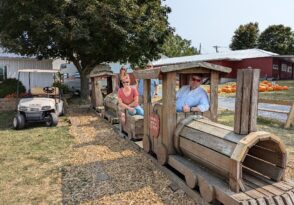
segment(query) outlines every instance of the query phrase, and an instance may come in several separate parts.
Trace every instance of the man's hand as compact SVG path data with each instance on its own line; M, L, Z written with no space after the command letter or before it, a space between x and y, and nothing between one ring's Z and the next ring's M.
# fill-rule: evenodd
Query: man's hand
M186 103L183 107L183 112L190 112L190 108Z

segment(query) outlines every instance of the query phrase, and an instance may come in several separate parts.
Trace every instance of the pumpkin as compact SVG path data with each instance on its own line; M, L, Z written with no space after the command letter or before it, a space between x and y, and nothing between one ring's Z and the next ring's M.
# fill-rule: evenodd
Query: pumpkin
M259 88L259 92L265 92L266 91L266 87L264 86L260 86Z
M275 89L272 87L268 87L268 91L273 91Z
M283 86L283 90L289 90L288 86Z

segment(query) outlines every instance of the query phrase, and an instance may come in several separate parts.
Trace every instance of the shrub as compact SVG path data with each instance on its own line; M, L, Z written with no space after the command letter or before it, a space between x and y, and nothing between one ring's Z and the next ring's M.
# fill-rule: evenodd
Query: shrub
M62 90L63 94L66 94L70 92L69 89L70 88L66 85L59 82L54 82L52 86L54 87L58 87L61 92Z
M1 84L0 89L0 98L4 98L4 97L13 93L16 93L17 91L17 86L18 80L16 79L8 79L4 80ZM20 80L19 83L19 93L25 93L26 91L25 87L24 86Z

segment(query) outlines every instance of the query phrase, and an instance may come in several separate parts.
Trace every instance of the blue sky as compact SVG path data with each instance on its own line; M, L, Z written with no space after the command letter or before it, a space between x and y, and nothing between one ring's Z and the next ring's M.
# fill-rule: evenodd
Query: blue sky
M219 51L224 51L229 49L229 45L234 32L240 24L245 24L249 22L258 22L260 31L262 31L270 25L275 24L283 24L290 27L294 30L294 0L233 0L167 0L163 3L171 7L172 11L169 15L169 21L172 27L175 27L176 33L189 40L192 40L192 45L198 48L200 43L202 44L202 53L210 53L215 52L213 45L223 46Z

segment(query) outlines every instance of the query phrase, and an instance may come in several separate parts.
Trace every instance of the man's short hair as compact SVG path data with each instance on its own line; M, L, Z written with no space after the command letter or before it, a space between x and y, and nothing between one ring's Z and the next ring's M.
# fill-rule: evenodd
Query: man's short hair
M192 73L191 78L194 76L196 76L202 79L203 77L203 75L202 74L194 73L196 74L193 74Z

